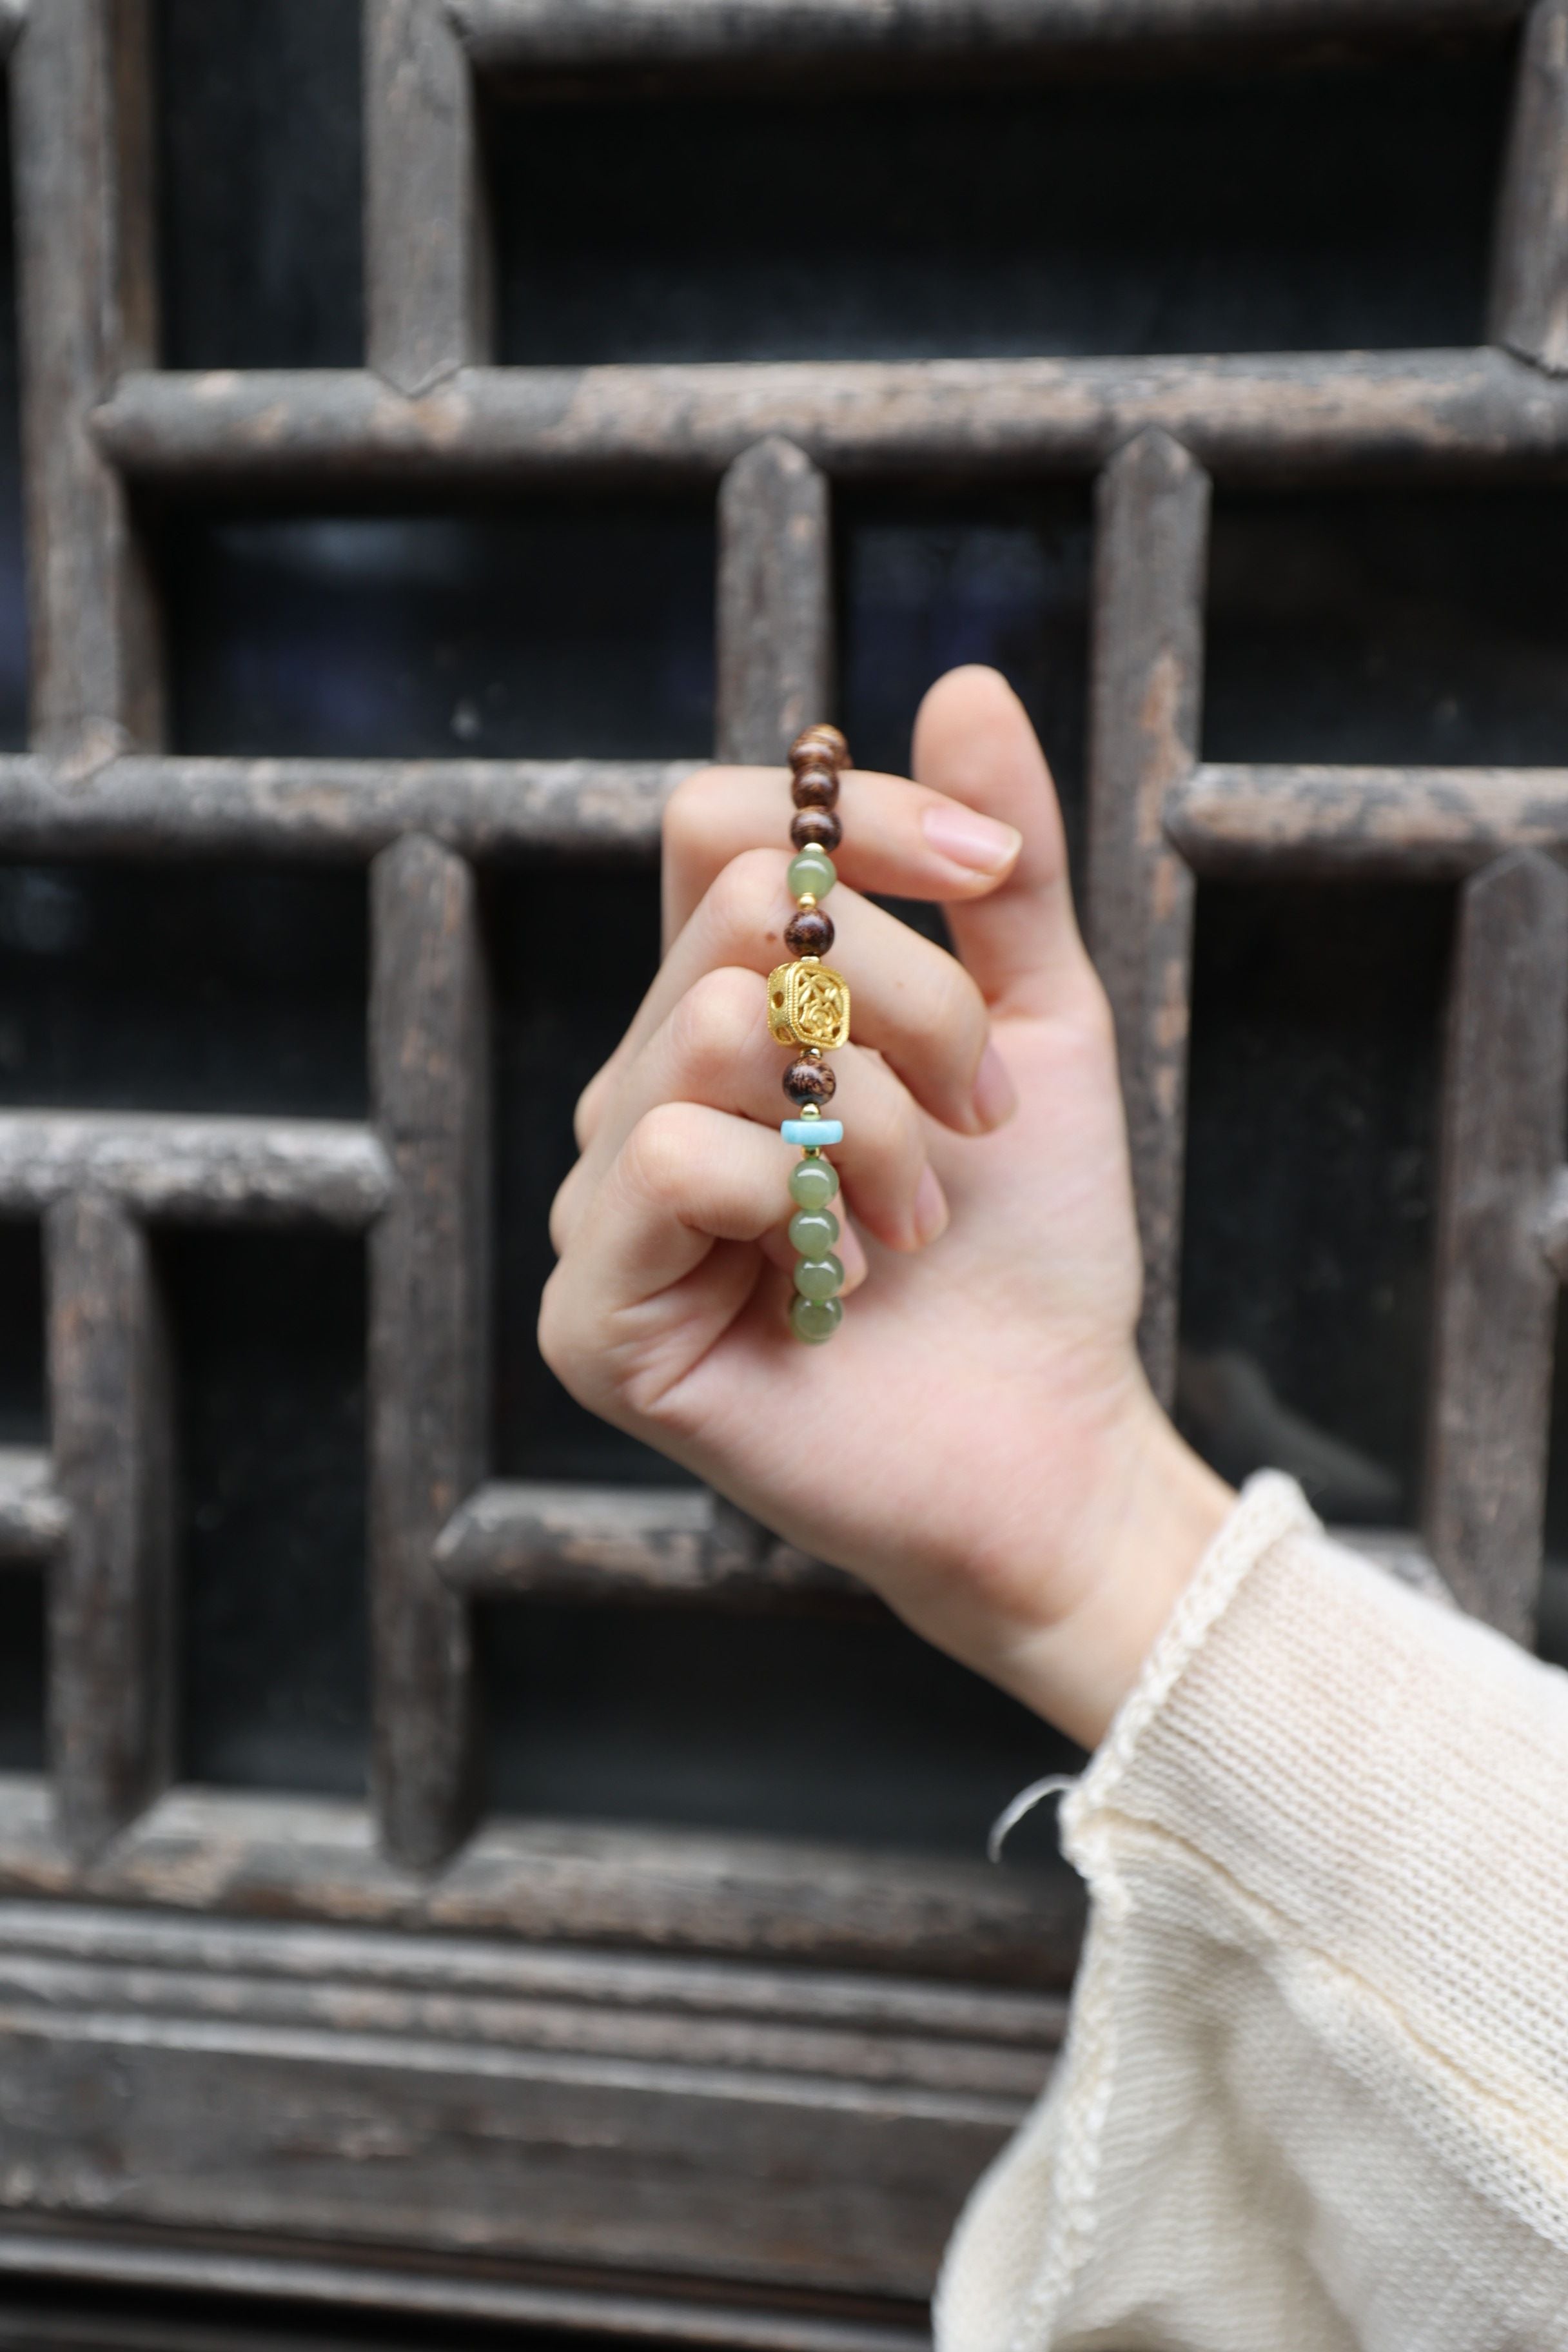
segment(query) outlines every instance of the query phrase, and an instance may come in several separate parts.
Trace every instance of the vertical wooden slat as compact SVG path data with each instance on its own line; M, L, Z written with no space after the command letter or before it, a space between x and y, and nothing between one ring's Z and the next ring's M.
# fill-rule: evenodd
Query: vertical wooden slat
M1521 46L1513 109L1497 217L1488 329L1490 339L1553 372L1568 371L1568 0L1539 0L1529 13Z
M1190 872L1163 839L1163 813L1166 793L1188 775L1196 762L1203 665L1203 614L1210 485L1205 470L1169 436L1156 428L1141 434L1109 462L1098 483L1093 598L1089 797L1089 937L1115 1017L1144 1266L1144 1297L1138 1338L1155 1393L1169 1404L1174 1388L1193 893Z
M1568 1104L1568 875L1541 852L1512 852L1469 879L1461 898L1449 1013L1435 1273L1436 1305L1424 1517L1430 1552L1461 1604L1521 1641L1531 1634L1541 1566L1557 1280L1542 1250L1541 1218L1563 1152Z
M50 1580L48 1712L51 1768L60 1832L72 1852L84 1860L97 1851L165 1784L172 1768L172 1431L166 1342L147 1235L120 1207L101 1195L83 1194L59 1202L47 1217L49 1388L56 1481L70 1517Z
M436 1536L484 1470L489 1355L489 1057L487 1006L473 871L466 862L424 836L407 836L374 865L372 1046L376 1117L395 1170L395 1199L371 1237L371 1504L375 1801L388 1852L409 1866L434 1866L463 1834L471 1814L473 1744L468 1610L441 1585L432 1562Z
M790 441L774 436L752 446L731 465L720 488L719 521L717 756L723 760L766 764L781 762L791 739L805 726L829 716L832 688L829 488L822 471Z
M461 366L486 359L489 350L490 272L472 79L465 51L440 0L367 0L364 17L365 202L364 236L368 362L371 368L405 394L419 394Z
M127 745L157 746L161 724L161 674L153 599L121 480L98 455L87 421L122 368L151 362L153 343L147 28L144 0L53 0L30 11L11 64L20 296L22 403L33 740L70 765L86 769Z

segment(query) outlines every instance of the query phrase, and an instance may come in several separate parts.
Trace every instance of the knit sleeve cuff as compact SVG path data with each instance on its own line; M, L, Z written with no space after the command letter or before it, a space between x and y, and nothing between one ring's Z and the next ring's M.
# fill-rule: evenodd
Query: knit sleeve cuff
M1075 1845L1096 1813L1115 1803L1117 1790L1134 1763L1142 1747L1193 1661L1253 1570L1282 1540L1292 1536L1321 1535L1321 1527L1295 1480L1277 1471L1265 1471L1251 1477L1208 1549L1147 1659L1139 1680L1124 1700L1080 1781L1062 1807L1060 1822L1064 1850L1082 1868Z

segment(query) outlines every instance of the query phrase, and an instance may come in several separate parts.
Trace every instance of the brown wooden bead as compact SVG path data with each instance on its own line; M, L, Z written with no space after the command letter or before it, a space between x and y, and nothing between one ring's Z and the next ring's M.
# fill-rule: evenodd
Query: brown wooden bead
M845 736L836 728L824 722L804 730L790 747L789 759L792 768L799 768L810 764L825 764L838 772L849 764L848 749Z
M832 919L819 908L797 909L784 932L785 942L794 954L825 956L832 950L836 934Z
M790 835L792 842L797 849L816 847L830 853L840 845L843 830L839 817L833 811L818 808L806 808L796 813L791 823Z
M840 793L837 775L825 767L814 766L801 771L793 779L792 790L795 805L798 810L811 807L827 809L835 808Z
M824 1104L831 1100L836 1091L836 1076L831 1067L826 1063L803 1057L792 1063L784 1073L783 1087L787 1097L797 1105Z

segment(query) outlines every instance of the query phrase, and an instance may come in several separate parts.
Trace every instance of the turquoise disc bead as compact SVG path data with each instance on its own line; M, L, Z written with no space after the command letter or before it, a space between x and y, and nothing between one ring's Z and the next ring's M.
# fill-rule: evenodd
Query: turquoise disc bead
M837 880L837 868L826 852L808 848L795 856L788 868L787 886L791 895L796 898L810 894L819 902L832 890Z
M843 1302L836 1297L819 1299L798 1297L792 1302L791 1323L796 1337L810 1344L819 1344L830 1338L839 1326L843 1316Z
M837 1255L829 1255L820 1258L802 1258L795 1268L795 1287L803 1297L819 1301L830 1298L841 1288L844 1279L844 1269Z
M805 1149L823 1148L839 1144L843 1138L843 1124L836 1119L818 1118L814 1120L786 1118L781 1121L780 1131L785 1142Z
M839 1178L834 1165L827 1160L808 1159L801 1161L791 1171L788 1187L791 1196L800 1208L807 1210L822 1210L839 1192Z
M804 1257L813 1259L823 1258L832 1250L840 1234L839 1220L830 1212L802 1209L790 1219L787 1236L795 1249Z

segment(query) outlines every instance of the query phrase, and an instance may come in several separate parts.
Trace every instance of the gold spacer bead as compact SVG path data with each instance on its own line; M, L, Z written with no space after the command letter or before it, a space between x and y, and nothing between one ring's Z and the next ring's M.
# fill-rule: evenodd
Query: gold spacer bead
M796 901L797 908L804 911L815 909L817 904L816 894L808 892L800 895Z

